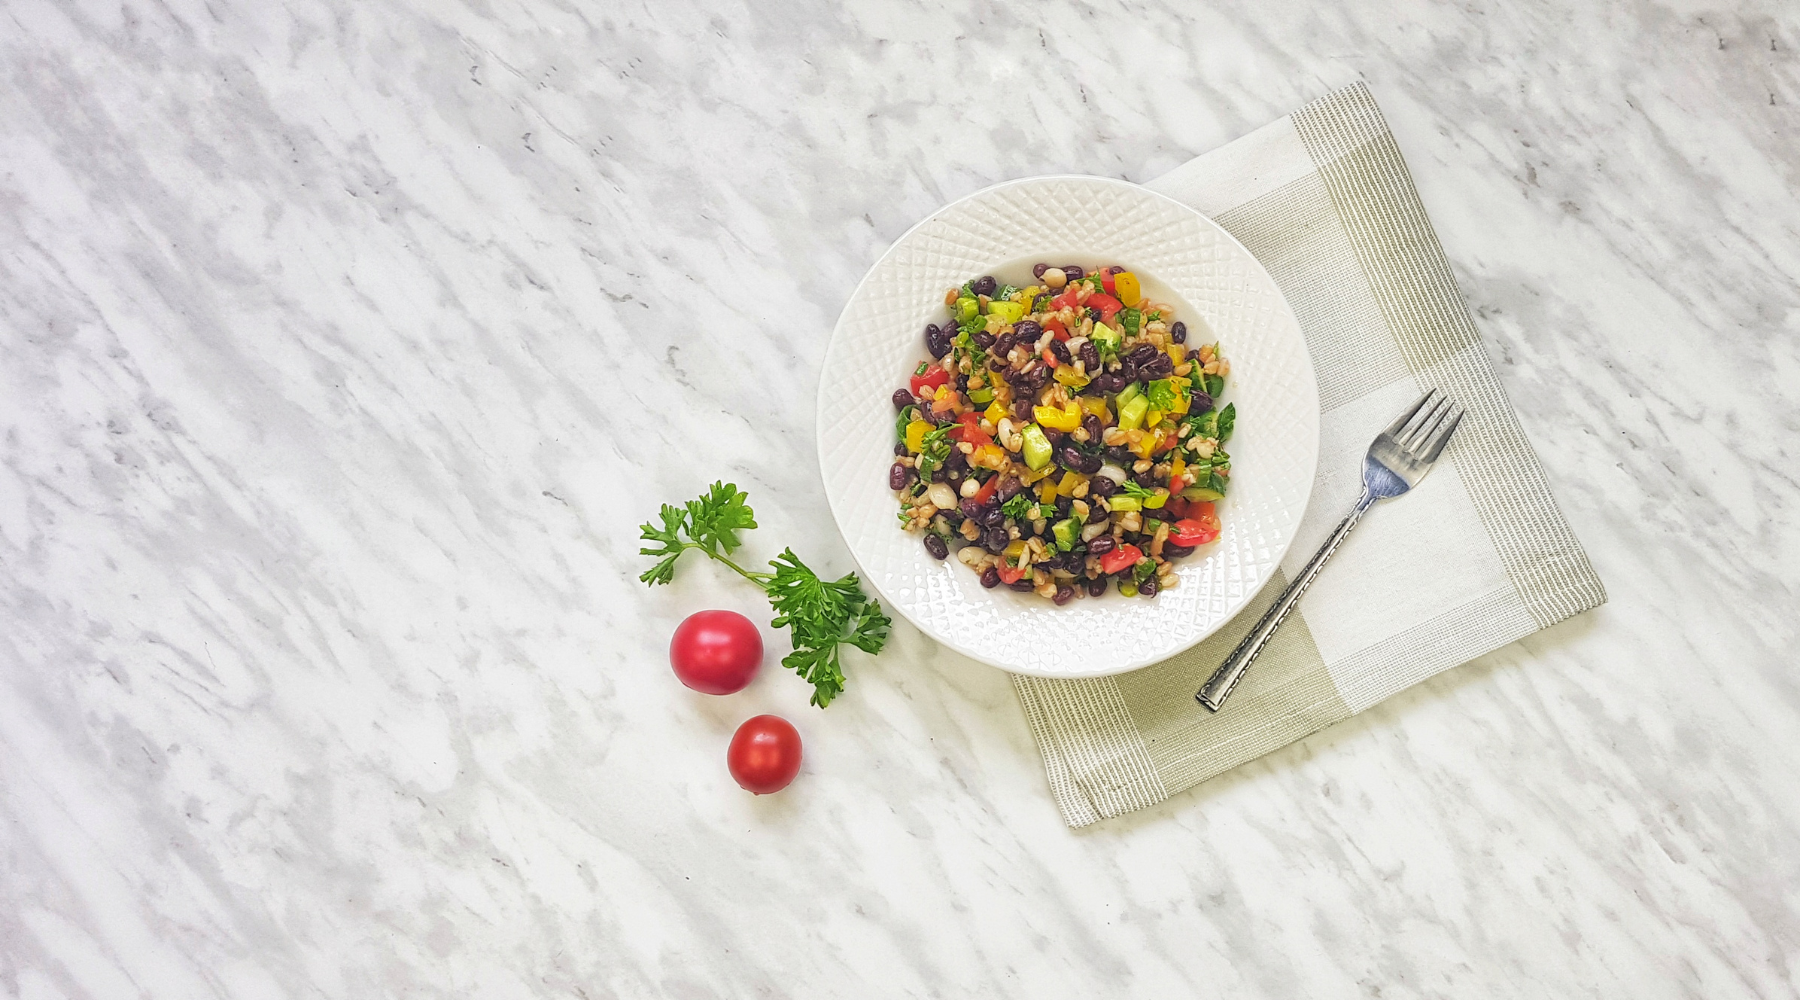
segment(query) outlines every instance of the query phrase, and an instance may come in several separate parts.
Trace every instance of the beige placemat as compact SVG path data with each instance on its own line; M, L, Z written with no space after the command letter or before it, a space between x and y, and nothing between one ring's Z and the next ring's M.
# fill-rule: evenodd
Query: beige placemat
M1015 685L1046 763L1051 787L1067 823L1076 827L1144 807L1354 714L1426 678L1604 602L1603 586L1557 507L1538 462L1495 375L1397 147L1368 89L1359 82L1179 168L1146 186L1194 206L1236 236L1274 276L1298 315L1316 370L1322 410L1320 466L1307 514L1277 578L1226 628L1182 655L1125 675L1076 682L1015 676ZM1360 460L1371 438L1427 386L1443 388L1469 411L1449 451L1418 490L1370 511L1217 715L1196 704L1195 691L1347 512L1360 490Z

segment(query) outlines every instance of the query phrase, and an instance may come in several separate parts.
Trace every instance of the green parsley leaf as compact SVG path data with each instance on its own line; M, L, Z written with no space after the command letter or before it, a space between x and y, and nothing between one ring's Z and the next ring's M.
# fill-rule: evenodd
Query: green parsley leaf
M1228 440L1234 428L1236 414L1235 409L1235 404L1228 404L1218 413L1217 424L1217 439L1221 442Z
M1185 379L1181 380L1169 378L1153 380L1147 384L1146 395L1151 408L1166 412L1174 410L1180 398L1185 395Z
M1001 509L1004 516L1019 520L1027 520L1030 516L1030 511L1037 506L1027 493L1023 492L1015 495L1003 503Z
M794 649L782 662L815 687L810 703L823 708L843 690L845 681L838 646L845 642L871 653L879 652L885 643L892 621L864 594L854 573L832 582L823 581L788 549L770 563L776 570L766 589L777 615L771 626L790 628Z
M1137 308L1129 307L1120 311L1119 316L1122 328L1129 335L1136 336L1139 332L1143 318L1143 314Z

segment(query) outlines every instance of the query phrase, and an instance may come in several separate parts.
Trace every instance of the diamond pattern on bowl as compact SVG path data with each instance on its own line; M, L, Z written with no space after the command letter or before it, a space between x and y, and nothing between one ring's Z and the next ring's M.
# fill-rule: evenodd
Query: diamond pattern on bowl
M1177 654L1221 627L1269 579L1293 538L1310 494L1317 459L1319 406L1312 366L1295 315L1266 271L1225 231L1189 207L1126 182L1086 177L1047 177L1010 182L973 194L942 209L900 238L856 288L834 331L820 377L817 433L821 473L834 517L865 578L891 607L932 637L968 656L1014 672L1055 677L1099 676L1133 669ZM944 317L944 290L1020 258L1115 260L1167 287L1180 318L1209 325L1233 367L1224 400L1237 404L1238 420L1232 443L1233 491L1219 504L1221 539L1177 564L1181 585L1150 600L1108 596L1058 607L1032 595L980 588L977 576L952 559L932 560L917 535L900 530L886 474L894 455L892 393L925 356L921 330Z

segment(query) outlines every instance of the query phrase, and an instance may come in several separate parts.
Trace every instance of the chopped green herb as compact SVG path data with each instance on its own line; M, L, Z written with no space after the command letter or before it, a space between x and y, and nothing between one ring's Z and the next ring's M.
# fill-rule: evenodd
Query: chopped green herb
M1024 492L1015 495L1003 503L1001 508L1004 515L1017 520L1029 520L1031 511L1035 510L1035 502Z

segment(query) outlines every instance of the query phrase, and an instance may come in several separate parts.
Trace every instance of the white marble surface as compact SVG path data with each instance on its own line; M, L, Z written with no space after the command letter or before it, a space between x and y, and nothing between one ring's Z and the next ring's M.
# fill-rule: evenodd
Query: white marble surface
M682 3L4 0L0 34L0 994L19 997L1476 996L1784 997L1800 989L1800 453L1800 18L1791 2L1734 5L1373 2L1335 13L1301 4ZM811 395L823 337L854 281L892 238L943 201L1001 179L1067 170L1144 180L1361 75L1387 110L1498 365L1613 599L1604 609L1440 678L1354 720L1148 811L1075 834L1059 822L1021 714L1002 675L943 652L906 627L826 713L777 668L732 699L691 695L668 676L663 644L682 614L713 605L764 616L758 594L697 564L654 595L638 585L633 524L718 476L746 486L762 518L753 553L791 544L817 565L849 569L814 476ZM794 718L809 741L806 770L782 796L754 800L733 786L721 758L735 722L764 709Z

